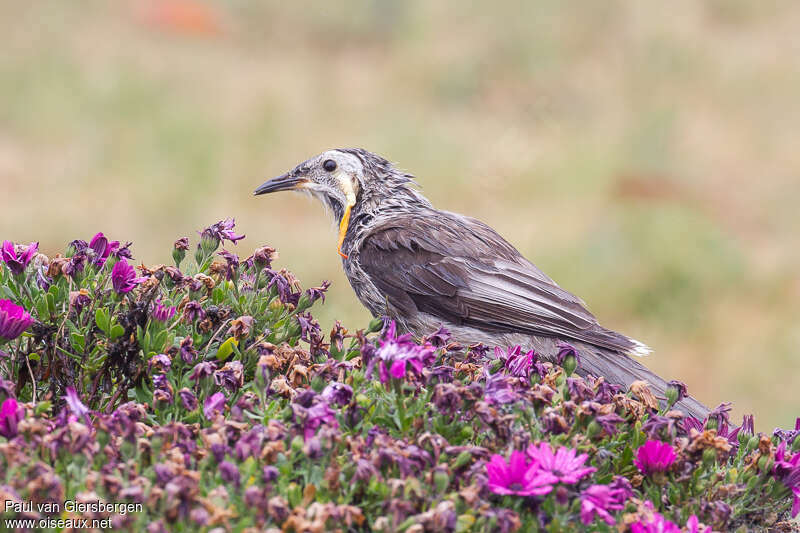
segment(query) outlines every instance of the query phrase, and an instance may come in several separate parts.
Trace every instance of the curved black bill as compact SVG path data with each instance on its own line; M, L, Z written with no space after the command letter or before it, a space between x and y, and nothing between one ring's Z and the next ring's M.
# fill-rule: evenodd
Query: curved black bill
M288 173L282 175L267 181L260 186L254 191L254 195L258 195L287 190L291 190L296 188L302 184L308 182L307 178L294 176Z

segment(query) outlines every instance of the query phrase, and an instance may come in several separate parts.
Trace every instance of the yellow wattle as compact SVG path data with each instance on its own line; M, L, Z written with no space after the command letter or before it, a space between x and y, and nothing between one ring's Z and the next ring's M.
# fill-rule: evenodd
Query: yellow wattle
M348 204L345 209L342 219L340 223L338 245L337 250L339 254L342 258L348 258L348 256L341 251L344 239L348 228L352 204Z

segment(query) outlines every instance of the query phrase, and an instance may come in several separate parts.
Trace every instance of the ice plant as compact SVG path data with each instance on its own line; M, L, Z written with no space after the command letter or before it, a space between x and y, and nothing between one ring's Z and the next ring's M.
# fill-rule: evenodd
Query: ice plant
M0 342L13 340L20 336L23 332L29 328L34 321L30 314L22 307L15 304L9 300L0 300Z
M583 491L580 497L581 505L580 514L582 522L586 525L591 524L594 520L597 515L609 525L614 525L616 521L609 511L617 511L623 509L625 503L633 494L630 484L625 478L618 477L616 481L610 485L592 485Z
M203 240L213 244L214 251L219 244L219 243L225 240L227 240L234 244L238 241L245 238L245 235L237 235L233 230L235 226L235 220L232 218L228 218L218 222L200 232L201 238Z
M22 251L18 253L13 242L7 240L3 242L2 249L0 253L4 262L14 275L19 275L23 273L38 249L38 242L31 243Z
M15 398L6 398L0 407L0 435L8 439L15 437L18 433L18 423L24 416L24 409L20 406Z
M68 386L66 389L66 395L64 398L71 412L77 417L82 417L86 418L88 416L89 410L87 406L82 402L74 387Z
M323 424L327 424L335 428L339 426L334 412L324 400L316 403L306 410L306 417L304 423L304 440L309 441L315 434L317 429Z
M148 278L144 277L137 277L135 269L123 258L114 264L111 275L112 283L114 290L120 295L128 293L135 288L137 284L143 283Z
M527 455L537 464L539 469L549 473L559 482L567 484L575 484L582 478L595 472L596 468L583 466L589 455L584 453L576 455L576 450L562 446L554 452L549 443L542 441L539 445L531 444L527 449Z
M161 322L165 322L175 316L176 312L176 308L173 306L165 306L161 300L157 300L154 305L152 313L153 318Z
M800 514L800 452L796 452L790 457L786 456L787 442L783 440L778 446L775 455L775 462L773 470L775 476L793 493L793 504L791 512L793 518Z
M488 477L488 487L494 494L526 496L549 494L553 488L553 484L557 482L557 478L546 472L542 472L535 462L530 462L524 452L513 450L507 462L501 455L494 454L486 465L486 469Z
M367 375L371 375L376 364L378 365L380 383L387 383L391 377L399 380L404 378L408 369L417 376L421 375L422 369L433 362L435 348L430 345L419 345L411 340L411 334L405 334L401 336L396 336L396 324L393 320L387 329L373 358L368 362Z
M217 412L223 412L226 401L225 397L220 391L207 397L203 406L203 411L204 415L207 419L212 420Z
M676 455L674 450L670 444L655 440L649 440L637 450L637 457L633 462L641 472L648 475L658 472L663 472L669 469L676 459Z
M119 241L109 241L102 232L95 234L87 246L93 251L93 262L99 266L103 266L111 254L119 249L120 245Z

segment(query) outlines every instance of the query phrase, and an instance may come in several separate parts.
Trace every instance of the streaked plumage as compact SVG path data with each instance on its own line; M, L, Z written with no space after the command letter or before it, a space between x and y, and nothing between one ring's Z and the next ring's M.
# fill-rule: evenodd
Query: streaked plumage
M402 327L420 336L445 326L459 343L506 346L516 344L535 349L544 359L554 359L560 340L571 343L582 353L578 373L605 377L611 382L627 386L637 380L646 380L661 398L668 384L630 356L646 355L650 350L644 344L601 326L580 299L560 287L491 228L478 220L437 209L415 189L412 177L394 168L386 159L361 149L330 150L299 165L292 171L261 186L256 194L292 188L308 191L328 206L340 224L340 251L345 272L360 301L376 316L389 315ZM701 418L709 410L689 396L678 407Z

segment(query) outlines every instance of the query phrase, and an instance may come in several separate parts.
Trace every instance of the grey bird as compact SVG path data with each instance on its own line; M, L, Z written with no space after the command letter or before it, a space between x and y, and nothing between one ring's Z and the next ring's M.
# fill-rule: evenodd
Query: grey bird
M502 347L518 345L535 350L543 359L554 361L561 342L569 342L580 354L579 375L603 376L609 382L627 387L636 381L644 380L663 402L668 384L635 359L652 351L643 343L601 326L582 300L560 287L489 226L470 217L436 209L418 190L413 176L401 171L384 158L361 148L329 150L296 166L293 170L264 183L254 191L256 195L287 190L306 192L319 199L332 214L339 226L338 249L346 275L358 298L374 316L390 316L402 329L421 337L445 326L455 341L465 345L477 343ZM690 396L677 403L678 408L702 420L710 410Z

